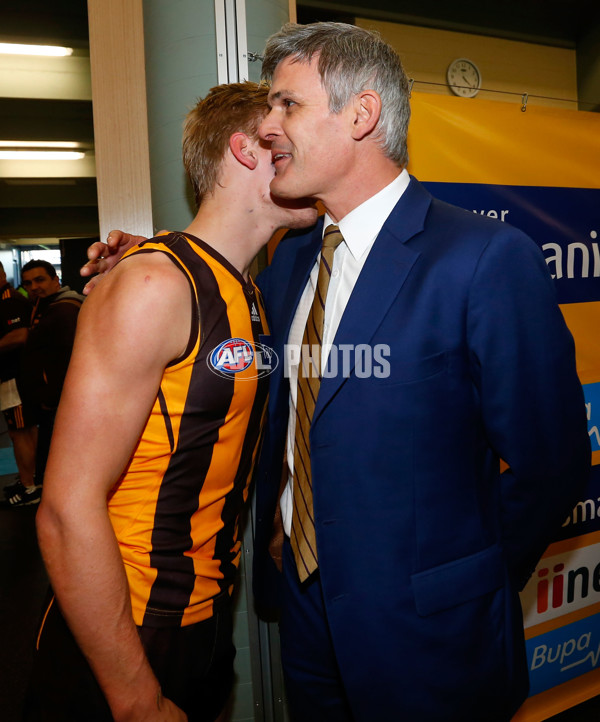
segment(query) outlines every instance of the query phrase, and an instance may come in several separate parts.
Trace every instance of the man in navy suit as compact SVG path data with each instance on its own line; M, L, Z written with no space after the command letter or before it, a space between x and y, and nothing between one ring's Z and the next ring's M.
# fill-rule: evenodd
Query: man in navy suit
M262 71L270 82L270 111L258 132L271 144L276 175L270 188L277 197L319 199L327 211L324 219L313 230L285 238L261 279L276 353L282 361L272 378L267 435L257 476L257 519L254 580L258 601L271 606L282 603L281 644L288 696L294 719L303 722L432 722L509 720L527 694L528 681L518 592L587 481L590 453L582 391L576 375L573 342L565 325L542 254L531 240L505 223L479 217L436 200L407 172L408 82L396 53L376 35L348 24L287 25L268 42ZM344 236L334 253L324 307L322 374L308 435L311 499L309 514L314 520L316 572L304 570L290 541L299 505L294 494L297 432L307 410L298 390L298 360L316 288L323 230L332 223ZM280 510L283 522L283 574L271 559L273 520ZM502 474L500 459L510 466Z

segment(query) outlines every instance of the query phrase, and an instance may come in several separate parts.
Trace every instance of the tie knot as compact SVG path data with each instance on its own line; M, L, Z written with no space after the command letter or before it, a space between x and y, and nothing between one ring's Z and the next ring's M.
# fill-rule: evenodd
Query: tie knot
M338 226L331 224L325 230L322 243L322 248L331 248L335 249L344 240Z

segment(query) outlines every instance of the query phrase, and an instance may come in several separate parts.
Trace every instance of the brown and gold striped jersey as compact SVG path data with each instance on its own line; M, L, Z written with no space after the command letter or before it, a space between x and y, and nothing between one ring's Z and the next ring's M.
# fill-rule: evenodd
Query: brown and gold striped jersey
M127 255L152 252L165 252L187 277L191 287L193 318L189 344L183 356L171 362L164 372L154 406L128 465L110 494L108 508L127 573L135 623L150 626L186 626L210 617L215 609L230 597L241 551L239 514L248 494L248 487L260 440L267 391L260 351L267 329L260 291L210 246L188 234L172 233L144 242Z

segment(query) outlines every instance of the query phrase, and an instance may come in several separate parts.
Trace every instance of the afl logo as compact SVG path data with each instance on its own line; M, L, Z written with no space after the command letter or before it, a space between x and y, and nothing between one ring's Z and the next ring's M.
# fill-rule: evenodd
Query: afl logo
M207 356L207 364L209 369L218 375L226 378L230 378L249 368L255 359L256 372L249 376L240 377L240 380L251 380L270 374L278 365L277 355L271 348L262 344L252 343L240 338L232 338L221 343Z

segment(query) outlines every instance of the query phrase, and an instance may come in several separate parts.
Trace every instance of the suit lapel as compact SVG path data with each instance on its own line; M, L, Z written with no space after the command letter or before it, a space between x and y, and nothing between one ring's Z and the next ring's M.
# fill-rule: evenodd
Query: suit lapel
M416 180L412 179L409 186L386 221L371 250L350 297L334 340L334 345L369 343L407 279L419 254L405 244L408 240L423 230L425 218L432 198ZM313 422L346 379L339 373L330 378L323 378L319 392ZM354 366L354 355L352 353L350 371Z
M286 290L282 299L280 322L278 326L282 333L283 341L277 333L279 343L285 344L289 335L290 328L303 292L321 247L322 228L323 222L320 218L307 243L298 249L295 255L292 272L287 280Z

